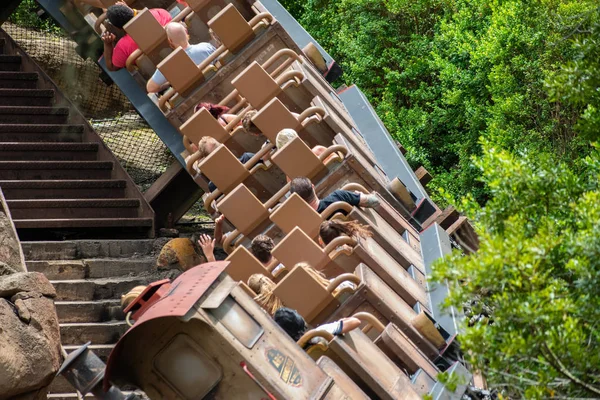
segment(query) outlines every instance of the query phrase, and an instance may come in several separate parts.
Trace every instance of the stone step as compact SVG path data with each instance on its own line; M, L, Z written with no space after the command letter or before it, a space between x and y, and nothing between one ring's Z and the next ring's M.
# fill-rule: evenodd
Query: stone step
M148 276L129 277L106 279L96 279L50 280L57 292L56 301L86 301L112 299L120 299L121 295L125 294L135 286L146 285L155 280Z
M124 258L144 256L152 254L154 251L155 240L149 239L140 239L136 240L84 240L62 241L40 241L32 242L22 241L21 243L26 260L63 260L86 259L111 258Z
M81 160L90 161L96 159L99 146L98 143L84 143L80 142L68 143L53 142L55 143L39 142L0 142L0 159L5 161L12 160L19 160L23 161L28 160L36 161L41 160L57 160L74 161Z
M0 127L0 142L81 142L84 129L84 125L70 124L2 124Z
M0 123L19 124L26 124L30 123L39 124L64 124L67 122L69 115L69 108L65 107L41 107L19 106L0 106Z
M89 259L77 260L39 260L26 262L28 271L33 272L42 272L49 280L67 280L96 279L127 276L134 274L139 274L145 272L151 272L155 271L156 259L153 257L137 258L130 259L116 258Z
M70 400L79 399L78 395L75 393L50 393L47 395L47 399L56 400ZM88 394L87 395L83 397L91 399L95 398L92 394Z
M112 174L113 165L113 161L40 161L33 163L29 161L0 161L0 180L53 180L76 179L110 179Z
M52 106L54 99L54 91L50 89L9 89L5 88L0 90L0 106ZM1 67L1 61L0 63L0 69Z
M58 395L65 396L70 391L75 390L73 386L61 375L54 378L48 390L49 396L48 398L56 398L51 396L55 394L60 394ZM132 387L124 386L119 388L124 392L129 393L130 390L134 390L136 388ZM70 399L73 397L67 397Z
M125 321L118 321L114 322L86 323L61 323L60 328L61 340L63 345L83 344L89 341L96 344L115 344L118 340L126 331L129 328Z
M125 319L125 315L122 310L121 305L119 300L102 300L100 301L56 301L55 304L58 316L61 323L75 323L98 322L121 321Z
M38 219L59 219L82 218L92 218L98 216L105 218L131 218L137 216L140 203L139 199L36 199L6 200L13 219L17 220Z
M81 199L88 198L125 198L126 180L22 180L18 181L14 180L2 180L0 185L7 200L28 199L70 199L77 198Z
M28 72L0 71L0 88L33 89L37 87L39 76L37 72Z
M17 55L0 55L0 71L19 71L21 67L21 63L22 61L21 56Z
M95 344L93 343L88 346L105 364L108 360L108 358L114 346L113 344ZM88 342L83 342L82 344L70 345L63 345L63 347L68 354L78 349L82 345Z

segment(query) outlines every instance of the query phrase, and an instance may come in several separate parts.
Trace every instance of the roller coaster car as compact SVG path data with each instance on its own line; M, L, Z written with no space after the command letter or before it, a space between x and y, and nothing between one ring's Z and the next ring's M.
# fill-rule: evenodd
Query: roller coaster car
M135 323L119 341L110 356L104 380L105 387L110 387L110 383L135 385L143 390L151 399L250 398L336 399L353 398L344 389L344 380L330 377L299 347L293 342L253 300L244 288L225 273L228 262L214 262L192 268L171 283L166 283L140 295L130 307L134 312ZM139 301L146 302L136 310Z

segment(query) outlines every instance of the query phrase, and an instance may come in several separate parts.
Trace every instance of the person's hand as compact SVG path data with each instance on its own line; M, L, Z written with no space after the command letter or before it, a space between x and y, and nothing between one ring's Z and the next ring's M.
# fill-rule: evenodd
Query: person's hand
M118 1L114 4L117 5L122 6L129 7L125 1Z
M224 221L225 217L222 213L220 216L216 218L215 223L216 224L218 225L222 225Z
M214 255L215 239L212 239L209 235L203 234L202 234L198 240L197 242L202 249L204 254L207 259L207 261L214 261Z
M102 41L106 44L113 44L116 40L116 36L108 31L105 31L101 36Z

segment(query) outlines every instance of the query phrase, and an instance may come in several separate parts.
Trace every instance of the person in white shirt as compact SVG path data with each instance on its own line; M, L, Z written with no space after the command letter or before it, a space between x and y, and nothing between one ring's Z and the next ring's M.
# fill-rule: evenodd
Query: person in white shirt
M207 42L203 42L191 45L189 42L189 38L187 30L183 24L178 22L170 22L165 27L165 28L170 46L174 49L181 47L190 57L196 65L200 64L213 53L217 50L213 45ZM148 93L156 93L166 89L170 86L170 84L161 72L157 69L147 83L147 89Z
M280 307L275 313L273 317L275 321L296 343L308 329L308 327L303 317L295 310L285 307ZM315 329L324 330L335 336L342 335L355 329L361 325L361 321L357 318L351 317L347 317L334 322L318 326ZM310 344L315 344L319 343L319 338L314 338L309 341Z

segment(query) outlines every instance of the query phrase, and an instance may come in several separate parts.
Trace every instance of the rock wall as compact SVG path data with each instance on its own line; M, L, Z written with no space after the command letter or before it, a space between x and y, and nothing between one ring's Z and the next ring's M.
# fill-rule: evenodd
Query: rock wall
M43 274L35 272L27 273L20 244L0 189L0 400L9 399L46 399L46 388L51 382L62 361L60 346L60 331L53 299L56 295L55 289Z

